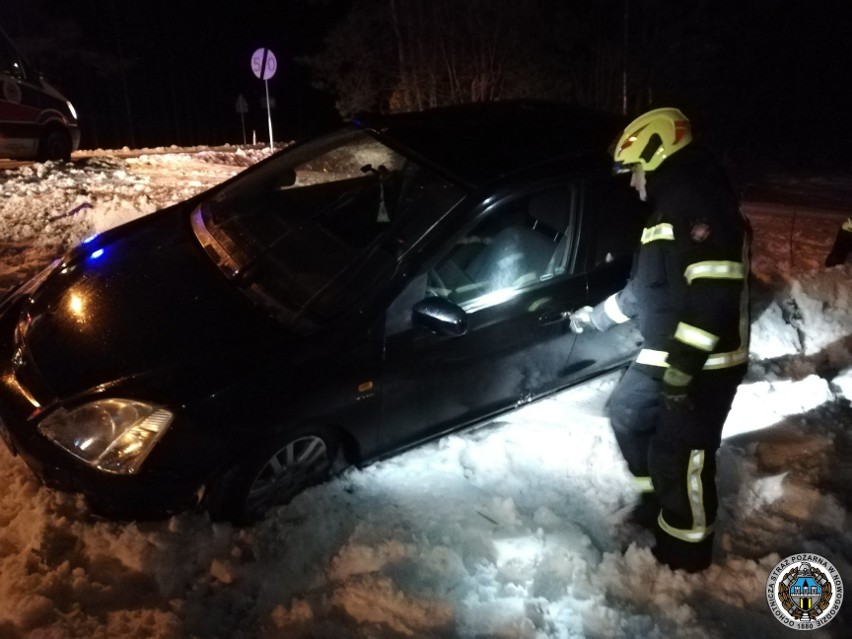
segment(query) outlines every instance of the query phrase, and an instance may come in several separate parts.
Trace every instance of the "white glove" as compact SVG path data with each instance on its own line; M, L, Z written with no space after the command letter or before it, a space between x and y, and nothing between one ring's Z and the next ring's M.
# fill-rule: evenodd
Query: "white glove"
M570 329L577 334L581 333L588 328L595 328L591 316L593 309L591 306L584 306L571 313L570 318Z

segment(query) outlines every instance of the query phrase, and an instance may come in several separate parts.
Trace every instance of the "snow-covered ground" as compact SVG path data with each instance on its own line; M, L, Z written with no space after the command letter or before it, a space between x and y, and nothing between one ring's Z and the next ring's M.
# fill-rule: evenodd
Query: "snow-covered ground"
M787 633L769 611L764 592L769 571L781 557L805 551L826 557L852 586L852 365L852 266L821 267L845 212L821 211L798 205L747 203L754 230L755 310L751 368L729 418L718 460L721 503L715 565L692 576L660 567L650 554L648 536L621 523L632 501L627 475L602 410L615 379L610 376L521 408L497 421L339 477L309 491L252 528L237 529L189 512L163 522L119 523L93 519L79 498L41 488L23 463L0 445L0 634L1 638L128 637L382 637L558 638L577 637L775 637ZM156 149L145 153L79 152L71 165L37 164L0 172L0 290L8 289L84 237L185 198L233 174L265 155L265 151ZM852 636L852 604L846 602L838 617L814 637Z

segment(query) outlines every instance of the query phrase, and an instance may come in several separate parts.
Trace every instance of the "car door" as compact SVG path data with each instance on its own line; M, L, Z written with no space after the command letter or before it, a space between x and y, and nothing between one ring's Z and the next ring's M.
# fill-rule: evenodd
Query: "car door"
M564 184L500 202L489 209L474 226L447 245L438 261L414 280L390 308L386 330L380 442L385 449L436 435L464 423L469 423L565 384L572 374L569 363L575 336L570 330L566 312L586 304L586 275L572 273L572 262L576 254L578 185ZM411 324L412 305L428 295L440 296L464 310L469 325L465 334L458 337L433 333Z
M641 201L622 176L593 176L583 181L580 207L584 223L585 239L576 259L576 268L586 270L588 285L588 304L598 304L623 287L629 278L634 252L639 242L644 224L649 212L646 204ZM634 357L642 341L637 322L631 321L614 326L604 333L592 330L583 332L576 340L572 353L570 367L578 373L587 376L612 368L629 361Z

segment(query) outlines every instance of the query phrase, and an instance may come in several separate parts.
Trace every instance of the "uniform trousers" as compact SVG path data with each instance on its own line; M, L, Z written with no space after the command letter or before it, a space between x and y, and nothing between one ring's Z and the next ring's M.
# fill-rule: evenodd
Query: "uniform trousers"
M701 372L691 383L687 406L670 408L662 401L660 372L640 364L633 364L628 369L611 396L608 411L615 437L631 473L639 478L650 477L661 510L655 530L658 550L672 567L699 568L709 564L712 550L712 532L718 507L718 499L715 481L716 469L715 456L721 442L721 433L739 384L745 374L745 366Z

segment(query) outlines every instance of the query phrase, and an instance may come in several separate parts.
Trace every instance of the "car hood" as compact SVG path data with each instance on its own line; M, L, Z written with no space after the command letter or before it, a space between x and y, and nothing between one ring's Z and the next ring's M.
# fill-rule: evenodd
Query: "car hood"
M264 315L239 289L226 279L204 253L191 232L185 208L154 215L83 245L65 260L22 310L17 339L23 347L24 360L46 391L56 398L66 398L133 377L173 376L176 370L183 371L179 386L203 388L237 366L248 366L262 354L270 354L279 343L287 340L285 329Z

